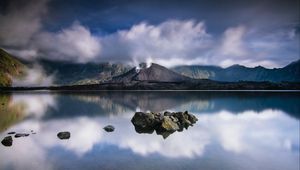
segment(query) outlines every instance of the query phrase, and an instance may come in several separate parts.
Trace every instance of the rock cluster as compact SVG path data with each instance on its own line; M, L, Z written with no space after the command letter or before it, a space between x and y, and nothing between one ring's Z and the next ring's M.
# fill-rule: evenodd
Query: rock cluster
M158 135L162 135L164 139L168 137L168 136L176 131L182 132L184 128L188 129L189 126L193 126L196 122L198 120L193 114L189 114L187 111L183 112L167 112L167 111L163 113L158 113L150 112L152 113L136 112L135 114L131 120L132 123L135 127L136 132L141 133L153 133L155 130Z

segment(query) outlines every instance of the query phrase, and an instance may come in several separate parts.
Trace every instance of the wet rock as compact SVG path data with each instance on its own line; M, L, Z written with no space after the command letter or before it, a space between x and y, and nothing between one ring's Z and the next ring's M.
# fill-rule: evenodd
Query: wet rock
M9 132L6 134L11 134L9 135L14 134L17 132Z
M69 139L70 137L70 132L64 131L66 132L59 132L57 135L58 138L62 140Z
M15 133L15 138L24 137L26 137L30 135L26 133L17 133L16 135Z
M1 142L4 146L8 147L12 146L13 140L11 136L8 136L4 138Z
M165 111L164 114L164 116L171 116L175 113L168 112L170 111Z
M110 125L108 125L103 128L106 132L113 132L115 130L114 126Z
M131 121L134 125L137 132L140 133L153 133L154 130L157 125L160 124L163 118L163 116L158 113L153 113L136 112Z
M141 133L153 133L155 130L158 135L162 135L164 139L165 138L176 131L182 132L185 127L186 130L189 126L193 126L193 124L195 124L198 119L193 115L188 113L187 111L183 112L169 112L167 111L163 113L153 113L136 112L135 114L131 120L132 123L135 127L136 132Z
M179 130L179 128L178 123L177 125L178 119L176 117L170 116L164 116L164 118L162 122L162 126L161 124L162 128L163 128L167 131L175 131Z

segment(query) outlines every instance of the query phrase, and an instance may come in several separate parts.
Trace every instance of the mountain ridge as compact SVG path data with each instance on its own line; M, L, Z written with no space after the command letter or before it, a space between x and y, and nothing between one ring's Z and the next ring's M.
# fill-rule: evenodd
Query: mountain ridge
M258 66L251 68L240 65L233 65L227 68L223 68L216 66L203 66L199 65L185 66L187 65L182 66L178 66L170 68L178 73L179 73L192 78L199 79L209 79L217 81L233 82L242 81L260 81L280 82L285 81L296 82L300 82L300 59L291 63L284 67L280 68L268 69L262 66Z

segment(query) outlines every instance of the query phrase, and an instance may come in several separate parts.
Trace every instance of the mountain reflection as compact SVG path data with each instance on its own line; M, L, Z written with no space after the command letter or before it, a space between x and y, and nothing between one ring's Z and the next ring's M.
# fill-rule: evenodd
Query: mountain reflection
M5 138L7 131L26 132L33 130L38 133L25 138L14 139L12 147L0 146L1 151L0 156L7 159L0 159L0 167L12 167L12 169L41 169L40 165L31 163L33 160L41 163L44 169L58 169L48 161L49 155L69 153L70 158L58 161L63 161L82 158L89 159L91 155L106 154L105 148L116 147L118 151L124 151L128 155L136 155L150 158L154 155L164 158L173 159L183 158L188 159L197 159L213 153L218 153L215 160L220 161L229 154L243 155L250 159L263 160L265 169L268 169L268 162L272 161L272 166L278 162L278 167L285 170L287 165L295 169L299 167L294 160L299 158L299 97L299 93L269 93L265 94L259 93L230 93L182 92L101 92L88 94L64 94L36 93L32 94L20 93L1 95L1 110L0 115L1 139ZM189 130L179 133L174 133L164 140L159 135L137 134L130 120L136 110L161 112L166 110L177 111L187 110L196 115L199 121ZM64 141L58 140L56 134L62 130L71 132L71 139ZM108 124L112 124L116 130L111 133L106 133L102 128ZM118 153L106 156L110 159L118 161ZM267 159L273 155L277 155L271 159Z

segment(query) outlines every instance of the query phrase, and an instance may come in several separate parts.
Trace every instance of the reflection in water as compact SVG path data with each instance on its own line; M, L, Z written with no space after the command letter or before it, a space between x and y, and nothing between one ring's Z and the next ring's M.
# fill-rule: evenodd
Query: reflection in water
M3 139L8 131L13 131L26 133L33 129L38 134L23 138L14 138L13 146L9 147L0 146L0 157L6 159L0 159L0 169L100 169L104 167L108 169L117 169L121 167L128 169L163 169L167 168L178 169L186 168L193 169L218 169L222 168L229 169L299 169L299 105L299 93L293 93L222 93L212 94L200 92L189 93L185 92L162 93L158 92L140 92L121 93L114 92L110 93L84 94L24 94L0 95L1 102L6 103L1 108L1 118L6 119L0 125L3 129L0 138ZM130 121L136 109L152 111L152 106L155 111L172 110L188 110L198 118L198 122L190 129L181 133L174 133L164 141L160 136L145 134L137 134ZM59 131L70 131L72 137L68 140L59 140L56 136ZM115 131L107 134L102 128L108 124L114 125ZM10 115L22 115L16 120L10 121Z

